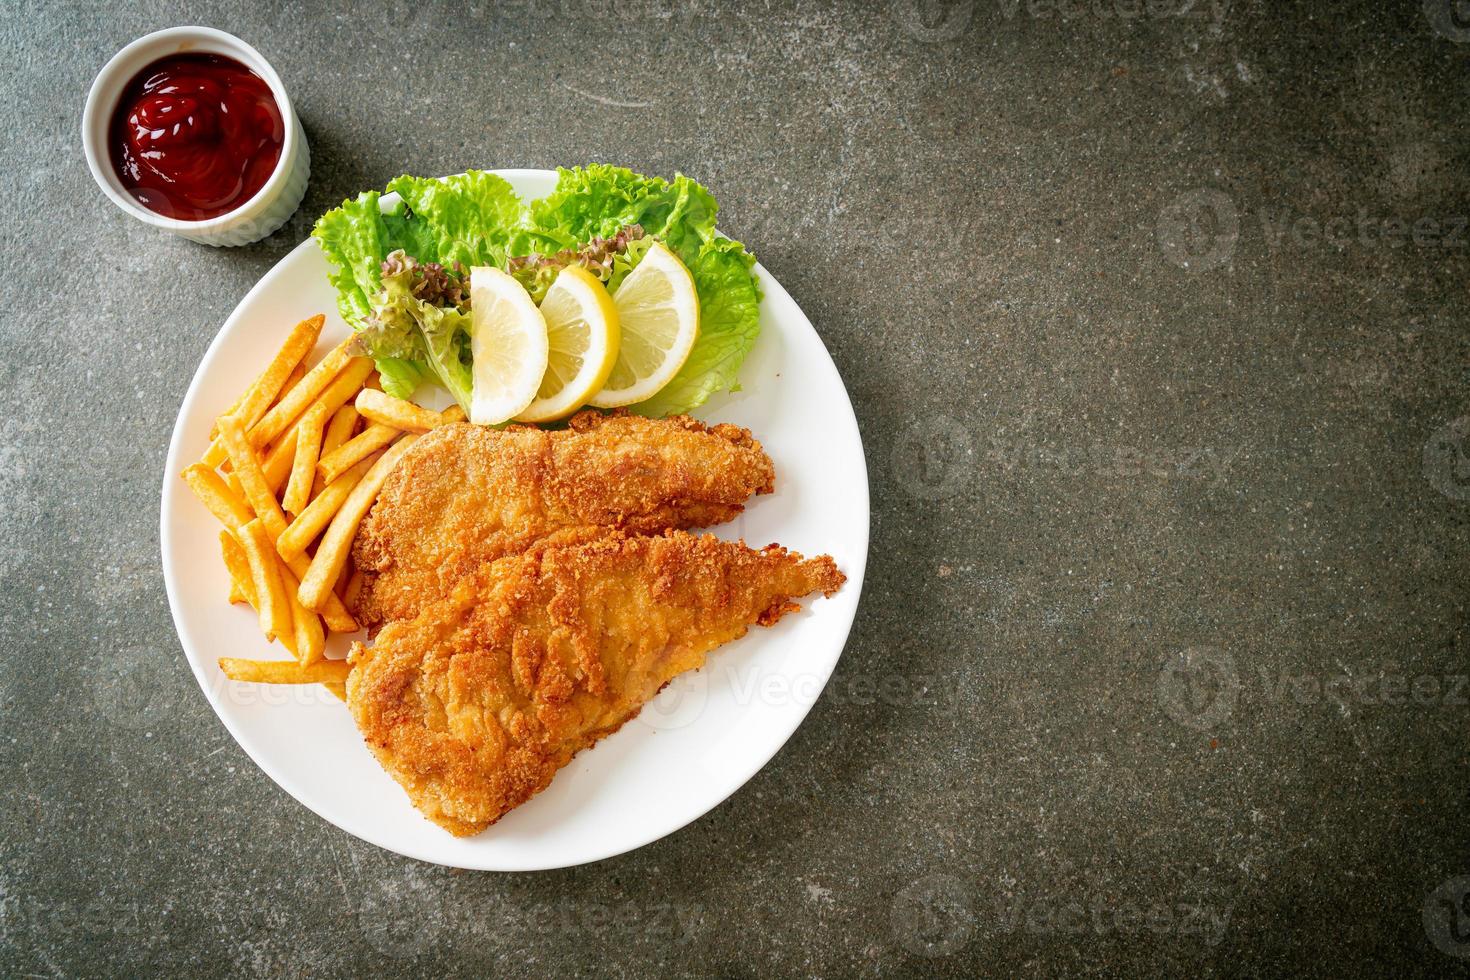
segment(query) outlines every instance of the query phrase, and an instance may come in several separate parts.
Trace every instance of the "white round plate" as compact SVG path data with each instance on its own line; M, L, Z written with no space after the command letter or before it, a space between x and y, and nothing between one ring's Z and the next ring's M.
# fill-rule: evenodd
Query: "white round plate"
M745 425L761 441L776 466L776 493L753 499L741 518L713 532L758 547L774 541L809 555L830 553L849 580L834 597L802 600L803 610L713 652L704 670L680 676L622 730L574 758L545 791L478 836L457 839L423 818L367 750L345 706L320 685L275 687L227 682L216 667L219 656L285 659L283 647L266 643L248 606L230 606L218 539L220 527L178 477L205 450L212 421L254 379L297 321L320 312L328 317L315 358L349 335L327 279L328 264L312 238L281 260L244 298L211 344L188 390L173 432L162 490L161 535L162 561L170 607L183 648L199 684L230 733L261 769L301 803L346 832L403 855L460 868L510 871L558 868L607 858L652 842L705 814L746 782L782 747L819 696L843 649L860 599L869 534L869 496L863 449L849 396L815 329L783 288L760 266L762 334L739 375L743 390L714 397L697 413L702 419ZM499 171L528 202L553 189L555 173L538 170ZM347 640L337 637L327 655L345 656Z

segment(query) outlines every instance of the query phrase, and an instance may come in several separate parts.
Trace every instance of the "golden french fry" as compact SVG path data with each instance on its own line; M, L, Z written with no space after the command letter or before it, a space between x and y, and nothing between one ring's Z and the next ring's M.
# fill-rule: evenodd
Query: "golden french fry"
M262 521L258 518L244 525L240 530L240 542L248 560L256 594L261 628L269 641L290 634L294 638L290 603L281 577L279 563Z
M305 360L303 360L296 365L288 376L285 383L278 394L275 401L278 401L286 396L304 376L306 372ZM274 401L272 405L267 407L273 407Z
M291 371L277 396L277 400L286 396L305 374L304 363L297 363ZM223 415L235 414L245 399L254 390L253 386L241 394ZM212 443L218 438L218 418L211 425L209 436ZM222 446L215 448L212 444L211 449L215 454L223 454Z
M220 531L220 538L225 564L232 578L231 602L241 601L246 602L258 611L257 595L247 553L234 535L228 531ZM277 564L277 568L281 572L283 589L293 609L291 620L292 628L290 632L277 637L293 656L298 656L298 629L295 609L301 608L293 596L297 581L293 578L287 578L288 573ZM302 610L305 615L312 615L308 611ZM240 599L234 598L238 592Z
M424 408L406 400L393 397L375 389L365 387L356 395L355 406L360 414L373 422L394 427L401 430L421 433L429 431L444 423L441 414Z
M324 453L318 461L318 474L329 486L345 472L363 459L384 448L400 436L402 431L393 427L376 423L368 426L364 431L329 453Z
M292 472L297 442L294 432L289 432L266 450L265 458L262 464L262 470L268 487L273 494L278 493L287 482Z
M322 660L309 664L283 660L267 661L222 657L217 659L220 669L229 679L237 681L279 684L334 683L343 684L352 668L345 660Z
M346 702L347 696L345 682L324 682L323 686L341 701Z
M181 475L194 493L214 516L231 531L252 520L252 512L246 503L216 471L205 465L196 463L186 468Z
M325 404L315 403L303 416L296 428L297 443L290 477L282 501L282 506L287 513L298 514L308 503L328 413Z
M298 363L288 378L279 395L278 399L286 396L304 376L305 372L304 364ZM218 437L218 418L210 430L211 441ZM238 402L230 411L223 414L233 414L234 410L238 406ZM221 465L228 466L228 460Z
M266 481L259 460L247 440L242 423L238 416L227 416L220 419L220 440L224 445L233 468L233 473L239 480L245 499L264 526L272 543L285 530L286 520L279 503Z
M297 438L296 434L307 413L322 405L329 415L338 408L351 401L360 388L361 375L371 366L371 362L364 364L356 361L347 367L343 373L331 381L327 388L295 419L291 422L267 452L268 482L274 490L279 489L289 475L289 464L286 457L293 458Z
M350 339L331 351L323 360L310 370L288 395L269 410L249 431L250 443L258 448L277 438L321 395L350 367L361 367L361 372L353 390L354 394L373 367L371 360L364 357L354 357L347 353Z
M246 442L239 420L235 417L226 417L221 420L221 437L240 478L245 497L264 526L274 554L274 543L287 528L285 516L273 493L267 485L258 460ZM354 632L358 626L338 597L333 594L324 600L325 604L307 607L321 613L331 630L341 632ZM310 564L305 555L297 555L286 563L292 574L301 580L307 574Z
M282 558L289 561L305 553L306 549L324 530L347 499L353 489L379 457L375 456L361 461L341 476L332 482L298 515L277 540L276 547Z
M285 342L265 370L247 391L237 406L227 413L241 419L246 430L260 421L277 397L293 372L315 345L325 320L320 314L298 324L291 332ZM225 459L224 448L216 438L202 459L207 465L216 466Z
M230 530L222 530L219 535L222 553L222 557L231 578L231 602L245 602L254 607L257 602L253 582L253 574L244 549Z
M293 653L303 665L311 664L323 658L325 646L325 633L319 615L301 605L296 594L300 583L288 568L281 568L282 580L290 599L295 645Z
M325 454L337 448L352 438L358 420L360 416L354 405L348 403L338 408L329 421L323 436L321 453Z
M320 610L328 601L338 599L332 589L344 563L360 523L392 470L417 439L416 435L407 435L398 441L377 460L351 491L332 519L301 582L300 599L307 608Z
M252 389L247 387L225 411L212 422L208 435L211 445L204 455L208 456L210 451L214 450L213 444L218 435L218 418L224 415L231 415L236 411L244 400L250 393Z
M330 631L340 633L352 633L360 629L359 625L336 594L332 593L328 597L325 605L317 611ZM309 560L304 556L300 556L291 563L293 572L298 572L298 579L309 567Z
M262 467L268 485L274 493L278 493L286 483L290 475L296 447L295 428L288 428L287 432L266 449Z
M350 440L353 436L357 422L360 417L352 403L342 406L334 413L325 430L319 455L324 457ZM319 472L314 476L312 493L313 497L321 493L328 481Z
M295 366L277 396L276 401L286 396L304 376L306 368L303 361ZM216 438L218 434L217 421L211 430L211 439ZM233 407L230 412L224 414L230 414L234 413Z
M354 605L364 583L364 575L361 569L354 567L342 592L342 600L349 608Z
M349 549L349 559L344 564L333 587L333 591L340 597L344 595L346 585L349 580L356 569L355 563L352 559L351 553Z
M467 417L463 409L457 403L441 412L441 424L449 424L464 421Z

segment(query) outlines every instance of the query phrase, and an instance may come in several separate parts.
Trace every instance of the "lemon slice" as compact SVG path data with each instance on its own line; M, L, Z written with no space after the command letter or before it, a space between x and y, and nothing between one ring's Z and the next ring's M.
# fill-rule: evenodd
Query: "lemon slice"
M525 288L509 274L492 267L476 267L471 270L471 290L473 378L470 417L473 423L489 425L507 421L526 409L535 399L548 363L548 342L546 321Z
M586 403L588 399L602 389L614 365L619 347L619 318L611 297L600 280L581 266L569 266L560 272L542 300L540 310L546 322L549 352L546 370L534 401L515 418L524 422L545 422L564 418Z
M654 242L638 266L625 278L612 298L621 324L621 338L617 358L605 386L589 402L598 408L613 408L643 401L658 392L675 376L689 355L698 333L699 303L691 275L681 261L662 243Z

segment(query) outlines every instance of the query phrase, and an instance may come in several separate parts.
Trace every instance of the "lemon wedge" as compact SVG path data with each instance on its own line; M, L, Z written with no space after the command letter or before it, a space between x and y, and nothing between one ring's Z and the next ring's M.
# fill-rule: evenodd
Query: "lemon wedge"
M600 280L582 267L573 265L562 269L542 300L540 310L546 322L549 352L546 369L534 401L515 417L518 421L539 423L557 420L570 415L603 388L614 366L620 344L619 316L610 295Z
M527 290L509 274L494 267L476 267L471 270L470 295L471 300L473 373L470 419L473 423L491 425L514 418L535 400L548 364L548 333L546 321Z
M653 243L638 266L623 281L612 299L621 324L621 339L616 360L603 388L589 402L600 409L631 405L651 397L672 380L687 359L698 334L699 304L692 276L682 262L663 243Z

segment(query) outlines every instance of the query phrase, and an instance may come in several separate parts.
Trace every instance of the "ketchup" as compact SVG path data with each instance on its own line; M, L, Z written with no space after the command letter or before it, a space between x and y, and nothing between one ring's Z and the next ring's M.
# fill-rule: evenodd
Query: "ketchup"
M124 88L110 121L109 142L112 163L125 188L145 207L168 218L202 220L228 213L252 198L269 180L279 160L285 135L283 118L267 83L247 66L224 55L181 52L158 60L141 70Z

